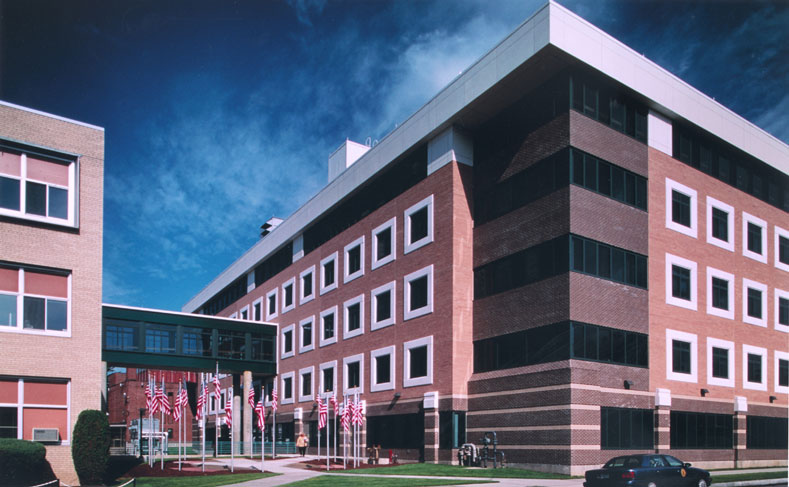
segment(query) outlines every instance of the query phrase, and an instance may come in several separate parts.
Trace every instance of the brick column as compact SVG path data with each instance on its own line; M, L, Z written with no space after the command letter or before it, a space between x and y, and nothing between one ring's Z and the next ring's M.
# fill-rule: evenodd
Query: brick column
M734 450L734 468L742 468L744 460L742 457L747 445L746 438L747 440L747 398L740 396L735 396L732 438L732 446Z
M654 445L656 453L668 452L670 448L670 423L671 401L671 393L669 389L656 389L654 424Z
M429 392L424 394L423 402L424 416L424 459L425 463L438 463L439 437L439 417L438 408L439 404L437 392Z

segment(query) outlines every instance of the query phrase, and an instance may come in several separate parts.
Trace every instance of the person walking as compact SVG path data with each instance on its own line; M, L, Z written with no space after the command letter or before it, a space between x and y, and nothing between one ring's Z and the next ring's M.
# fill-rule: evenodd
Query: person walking
M306 453L307 448L309 444L309 440L304 432L300 432L298 439L297 437L296 445L302 457L304 457Z

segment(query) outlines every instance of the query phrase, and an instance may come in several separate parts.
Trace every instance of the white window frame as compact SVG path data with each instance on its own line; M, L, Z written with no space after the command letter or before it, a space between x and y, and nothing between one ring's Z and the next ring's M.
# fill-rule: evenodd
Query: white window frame
M743 344L742 349L743 390L744 389L763 391L767 391L767 350L766 348ZM761 355L761 375L762 381L758 383L748 381L748 354Z
M371 305L370 306L370 315L371 331L394 325L396 321L396 281L392 281L372 290L370 294ZM376 321L377 313L377 296L389 290L390 295L390 312L391 316L387 319L380 321Z
M780 313L780 298L784 299L789 300L789 291L785 291L774 287L774 326L776 330L786 333L789 333L789 325L783 325L779 323Z
M250 313L251 309L249 304L246 305L239 310L239 319L250 321ZM246 313L246 318L244 317L244 313Z
M337 365L337 360L332 361L319 364L320 375L319 379L320 387L320 393L324 393L326 389L324 381L324 370L329 369L334 369L333 376L332 392L337 393L337 378L338 374Z
M66 384L66 400L65 404L43 404L35 403L25 396L25 381L33 382L37 378L29 377L12 377L6 378L10 382L15 382L17 391L17 398L15 402L0 403L0 406L17 409L17 434L15 438L20 440L24 439L24 434L27 429L25 424L24 415L24 410L29 409L42 408L66 412L66 418L67 424L71 424L72 403L71 384L71 380L66 381L45 379L44 382L51 385L58 384ZM59 431L61 438L56 445L65 446L70 446L71 434L71 430L67 427L64 431ZM39 398L31 398L34 400Z
M370 352L371 371L370 378L370 392L377 392L389 390L394 390L396 379L395 373L396 369L395 360L395 345L382 348ZM386 355L390 355L390 378L389 382L379 384L376 382L377 372L377 358Z
M227 317L230 319L238 319L239 315L239 312L234 312Z
M358 354L343 358L343 393L364 393L364 353ZM348 388L348 364L355 362L359 362L359 386L354 388Z
M666 228L673 230L693 238L697 238L698 220L697 210L698 200L696 191L684 185L669 178L666 178L665 206L666 218ZM673 208L673 204L672 191L676 191L690 197L690 228L674 222L672 218Z
M279 398L281 404L293 404L295 401L294 397L296 392L297 385L295 381L295 370L287 373L282 374L280 380L280 387L277 392L281 391L281 395ZM285 386L285 380L290 378L291 384L291 395L289 398L285 396L286 389Z
M278 288L275 288L266 293L266 296L264 304L265 306L265 313L266 321L270 321L278 317L278 313L279 299L278 292ZM275 309L273 313L270 312L270 300L273 295L274 301L274 307Z
M735 298L734 293L735 283L735 279L733 274L707 266L706 270L707 278L707 313L711 315L733 320L735 316ZM728 310L724 310L713 306L713 278L717 278L728 282Z
M345 246L344 248L343 269L343 282L344 284L363 276L365 272L365 236L363 235ZM360 269L352 273L349 272L349 251L357 247L358 246L360 250Z
M789 387L779 385L779 360L784 360L789 361L789 353L781 351L776 350L774 353L774 391L778 393L789 394Z
M20 184L20 210L14 210L0 207L0 215L40 222L66 227L79 228L77 215L78 211L79 194L77 182L77 175L79 171L79 160L73 161L66 164L64 160L62 165L68 165L68 186L34 179L27 176L27 155L24 150L20 150L20 176L3 173L0 176L10 179L18 180ZM44 185L46 189L45 205L47 213L49 209L49 187L67 190L67 219L37 215L26 212L27 199L26 194L26 182L31 182ZM53 164L60 164L55 162L46 161L43 157L39 160Z
M338 307L336 305L325 310L320 313L320 324L319 347L323 347L337 342L337 338L340 330L340 323L338 311ZM328 339L324 339L324 317L332 314L334 315L334 336Z
M315 267L314 265L302 271L299 275L299 304L302 305L311 301L315 298L315 293L316 289L315 282ZM304 281L304 277L310 274L312 275L311 295L305 296Z
M755 216L743 211L742 214L742 256L767 264L767 222ZM761 245L762 253L760 254L753 252L748 249L748 223L761 227Z
M299 323L299 354L314 350L315 346L315 317L316 316L312 315L302 320ZM304 325L308 324L312 324L310 333L311 337L311 341L310 345L305 346L303 342L304 334Z
M733 342L710 337L707 337L707 384L712 385L728 387L734 387L735 367L735 347ZM713 347L728 350L728 378L726 379L715 377L713 375Z
M742 294L743 298L742 309L742 316L743 322L762 327L767 327L768 316L767 299L767 295L768 289L767 285L758 282L743 278ZM748 289L750 288L761 291L761 303L762 317L760 318L752 317L748 315Z
M434 308L433 265L431 265L406 275L403 279L403 284L404 288L403 295L403 321L409 320L432 313ZM421 308L414 310L410 310L411 282L426 275L427 277L427 305Z
M283 283L281 287L281 314L284 314L294 309L296 305L297 299L297 292L296 288L295 277L292 277ZM290 306L286 305L286 289L289 285L291 288L291 302Z
M395 260L396 256L396 217L394 217L372 230L371 235L371 270L373 270L383 266ZM378 235L387 228L391 228L390 237L390 241L391 251L390 255L384 257L379 259L377 254L378 244Z
M310 402L314 400L315 392L315 387L314 366L308 366L310 367L301 368L299 371L298 398L298 402ZM303 384L305 375L310 375L310 395L303 395Z
M407 254L416 250L434 241L434 198L432 194L404 211L404 242L403 253ZM409 216L427 206L427 235L417 241L411 243L411 220Z
M318 294L323 295L337 288L339 278L337 262L338 260L338 252L334 252L320 261L320 282L319 286L320 290ZM333 263L334 271L334 282L327 286L324 285L325 279L325 265L331 262Z
M343 339L349 339L364 334L365 328L364 294L361 294L344 302L343 307ZM360 325L359 329L351 331L348 330L349 321L348 316L348 308L357 303L361 306L359 307L360 321Z
M698 383L698 335L670 329L666 329L666 378L669 380L692 383ZM673 371L673 341L675 340L690 343L691 364L691 373L687 374Z
M404 365L403 376L403 387L412 387L433 384L433 335L409 341L403 344L403 361ZM427 374L425 377L413 378L410 377L410 350L423 346L427 346Z
M8 296L14 296L16 300L16 326L0 326L0 333L11 333L37 335L51 336L56 337L72 337L72 281L73 273L69 271L67 276L67 297L65 298L54 296L35 294L29 293L25 291L25 277L26 269L23 267L17 267L17 292L0 291L0 294ZM45 299L45 306L44 329L38 329L24 328L24 298L27 297ZM47 300L52 300L66 303L66 326L65 330L50 330L46 329L46 304Z
M707 225L707 243L711 244L731 252L734 252L734 207L709 196L706 199L707 205L706 219ZM728 241L719 239L713 236L713 208L727 212L727 221Z
M696 311L698 303L697 263L671 254L665 253L665 273L666 303L675 306ZM690 300L673 297L673 265L690 270Z
M774 226L774 250L775 258L774 256L775 267L784 271L789 272L789 265L783 263L779 261L780 255L779 249L780 247L780 237L787 239L789 239L789 230L776 226Z
M283 328L280 335L281 347L281 354L280 358L283 359L295 356L296 343L295 328L295 324L291 324ZM289 331L291 334L291 349L289 352L285 350L285 336Z
M262 322L265 316L265 301L263 297L260 297L254 300L250 309L250 314L251 320L255 321ZM260 315L259 319L255 317L255 306L260 305Z

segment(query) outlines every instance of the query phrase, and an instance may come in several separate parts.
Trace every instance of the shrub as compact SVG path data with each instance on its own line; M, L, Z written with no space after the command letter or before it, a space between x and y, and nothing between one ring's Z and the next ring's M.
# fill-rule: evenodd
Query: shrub
M94 485L102 483L107 467L109 459L110 434L108 421L104 412L93 410L85 410L80 413L73 432L72 453L75 469L81 484Z
M46 449L42 444L35 442L15 439L3 438L0 442L0 485L6 486L27 485L33 485L56 479L46 458Z

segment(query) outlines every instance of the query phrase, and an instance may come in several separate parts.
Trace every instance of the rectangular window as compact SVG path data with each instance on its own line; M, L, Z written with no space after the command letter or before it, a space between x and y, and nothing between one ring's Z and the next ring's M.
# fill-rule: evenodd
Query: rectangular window
M789 387L789 360L785 359L778 359L778 379L777 379L779 387Z
M293 373L290 373L290 376L283 376L282 380L283 388L283 393L282 397L283 403L289 402L292 403L293 401Z
M336 271L336 266L338 253L334 252L333 254L321 260L320 267L321 271L320 290L320 294L322 295L337 288Z
M765 251L766 244L767 223L763 220L746 212L742 212L743 225L742 229L743 235L743 255L747 257L763 263L767 263L767 256Z
M752 288L748 288L747 292L748 296L747 312L748 316L759 319L763 318L762 317L762 293L760 290Z
M748 415L746 419L746 449L764 449L787 450L787 438L789 435L789 420L785 417L765 417Z
M405 291L404 302L404 320L409 320L421 316L432 313L433 309L433 265L427 267L412 273L404 277L404 287Z
M743 278L743 322L763 327L767 327L766 312L767 303L766 298L768 289L766 285Z
M776 267L784 271L789 272L789 230L774 225L774 263ZM786 192L788 207L789 205L789 189Z
M328 392L335 392L335 375L336 361L325 364L321 364L321 391L325 393Z
M344 302L344 320L345 326L343 339L347 339L364 333L364 312L363 308L364 304L364 295L361 295Z
M572 337L571 358L640 367L648 367L648 335L578 322L572 322ZM564 334L557 334L557 337L547 346L561 348L558 341ZM531 333L526 336L527 341L533 341L536 337Z
M266 320L270 321L278 316L278 289L275 288L266 294Z
M671 179L665 178L666 204L666 228L670 229L697 239L697 191Z
M433 336L422 338L404 343L404 387L433 384Z
M389 383L391 380L390 366L391 360L391 355L382 355L375 358L375 380L377 384Z
M263 318L262 311L263 302L262 299L258 299L253 303L252 308L252 315L254 321L262 321Z
M311 316L299 322L301 342L300 346L299 353L303 353L314 349L314 341L313 337L314 329L314 317Z
M732 415L701 413L678 411L670 411L670 448L675 449L732 449L732 440L733 420Z
M743 344L742 347L743 354L742 358L743 370L743 388L752 390L767 391L767 382L766 378L767 372L767 349Z
M299 374L301 387L300 391L299 400L300 402L309 401L313 401L313 383L312 379L313 373L313 367L309 367L304 369L301 369Z
M406 210L404 214L405 227L404 236L404 253L409 253L433 241L433 194Z
M393 390L395 385L395 346L391 346L375 350L370 353L371 365L371 371L370 392L376 392L388 390Z
M654 445L654 411L646 409L634 409L602 407L600 428L602 449L652 449Z
M671 305L693 310L697 310L697 263L668 253L665 256L666 280L666 303Z
M394 303L396 280L375 289L371 292L371 329L373 330L394 324L395 323L394 310Z
M691 270L676 265L672 265L672 297L690 301L691 299L690 285L691 279L690 280Z
M18 436L18 407L0 407L0 438L11 438L16 439ZM17 384L13 384L15 388Z
M762 383L762 355L747 353L747 381L754 383Z
M643 210L647 210L646 185L646 178L608 163L591 155L574 148L569 151L571 178L572 183Z
M70 332L69 317L71 282L70 273L63 271L43 272L8 266L2 266L0 270L0 331L18 331L22 330L66 335ZM17 316L21 305L22 315Z
M573 271L581 272L638 287L647 288L647 264L645 256L615 248L603 243L573 235L570 236L570 252L571 262L570 267Z
M717 208L712 208L712 236L717 239L727 242L729 241L728 222L729 214L721 209Z
M716 378L727 379L729 378L729 350L722 348L712 347L712 376Z
M712 282L713 293L712 306L719 309L725 310L729 310L729 303L728 299L729 293L729 281L713 277Z
M300 304L304 304L313 300L315 295L315 281L314 277L315 273L315 266L311 266L300 273Z
M346 382L345 386L346 390L351 389L356 389L361 387L362 364L360 359L351 358L348 362L345 363L345 376Z
M291 279L285 282L282 287L282 307L281 311L283 314L295 308L294 292L295 282L295 278L291 278Z
M672 340L672 371L675 373L691 374L691 345L690 343L678 340Z
M321 314L320 346L325 346L336 342L337 311L337 307L335 306L327 310L324 310Z
M762 228L754 223L748 222L747 225L747 247L749 251L758 254L762 254Z
M345 261L344 270L344 282L346 283L364 275L364 235L346 246L344 250Z
M290 357L294 355L294 333L295 325L290 325L282 329L281 358L285 358Z
M789 297L778 296L777 299L777 323L780 325L789 327Z
M675 190L672 193L672 221L676 223L687 227L691 227L690 204L691 197Z
M396 242L395 238L396 222L396 218L392 218L372 231L373 244L371 269L375 269L395 260L395 250Z
M777 253L778 257L778 261L783 264L789 266L789 238L779 235L778 238L778 248Z

